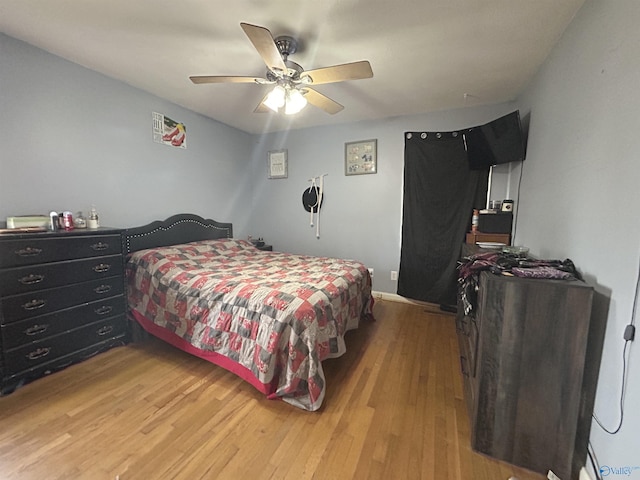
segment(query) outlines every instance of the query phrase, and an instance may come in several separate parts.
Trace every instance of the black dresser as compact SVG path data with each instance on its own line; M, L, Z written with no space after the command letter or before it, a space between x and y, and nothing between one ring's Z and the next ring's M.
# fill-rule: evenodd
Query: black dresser
M0 235L0 385L2 394L11 393L17 386L82 360L115 346L126 344L127 332L126 325L121 230L101 228L96 230L84 230Z

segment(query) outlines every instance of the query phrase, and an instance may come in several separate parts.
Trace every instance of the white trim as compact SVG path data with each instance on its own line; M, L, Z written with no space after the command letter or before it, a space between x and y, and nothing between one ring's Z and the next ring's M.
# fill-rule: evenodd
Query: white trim
M439 305L427 302L415 300L400 296L400 295L391 293L376 291L372 291L372 296L377 300L384 300L396 302L400 303L404 303L426 307L437 310L441 313L447 313L440 310Z

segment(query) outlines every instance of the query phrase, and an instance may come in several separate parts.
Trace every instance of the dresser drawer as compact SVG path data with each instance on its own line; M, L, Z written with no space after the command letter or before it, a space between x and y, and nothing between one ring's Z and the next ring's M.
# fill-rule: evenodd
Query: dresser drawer
M121 254L121 242L120 235L93 235L91 236L83 236L59 238L42 238L20 239L2 241L0 251L0 268L16 267L74 259L107 255Z
M461 365L462 373L466 376L475 377L476 373L476 361L478 342L478 329L477 324L474 318L470 316L461 315L456 318L456 328L458 336L461 359Z
M34 292L6 297L0 299L0 323L4 325L32 317L40 316L78 305L123 294L124 288L122 277L118 276L99 279L79 284L75 284Z
M123 295L85 304L46 315L39 316L1 326L3 345L4 350L12 349L36 341L101 320L101 319L124 314L125 308Z
M5 351L5 367L4 376L9 377L18 373L50 362L81 349L118 337L125 337L126 323L124 315L112 317L59 335L54 336L14 349Z
M0 270L0 293L4 296L39 290L111 276L122 275L123 267L121 254L101 257L44 264L26 267L22 267Z

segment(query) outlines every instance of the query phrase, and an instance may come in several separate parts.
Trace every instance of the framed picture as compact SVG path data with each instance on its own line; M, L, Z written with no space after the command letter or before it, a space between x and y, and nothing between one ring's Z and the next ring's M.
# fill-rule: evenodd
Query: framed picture
M276 151L269 151L267 163L268 163L268 178L270 179L287 178L288 173L287 150L278 150Z
M345 143L345 175L349 175L372 174L377 173L377 139L369 140L355 142L351 142Z

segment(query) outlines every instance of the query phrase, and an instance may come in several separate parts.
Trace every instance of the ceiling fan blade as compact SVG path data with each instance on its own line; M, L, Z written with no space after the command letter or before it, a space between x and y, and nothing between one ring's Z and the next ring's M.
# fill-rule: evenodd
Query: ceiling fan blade
M259 103L254 110L254 113L268 113L273 112L270 108L265 105L264 102L267 98L269 94L266 94Z
M255 77L245 76L189 76L190 80L195 84L220 83L262 83L263 79Z
M273 71L287 72L288 70L269 30L263 27L258 26L245 23L240 23L241 27L258 52L269 69Z
M333 66L306 71L301 74L301 78L310 77L312 85L340 82L350 80L355 80L369 78L373 77L373 73L369 61L360 61L351 63Z
M304 96L309 103L319 108L332 115L337 113L344 109L345 107L326 96L310 88L304 88L305 93Z

